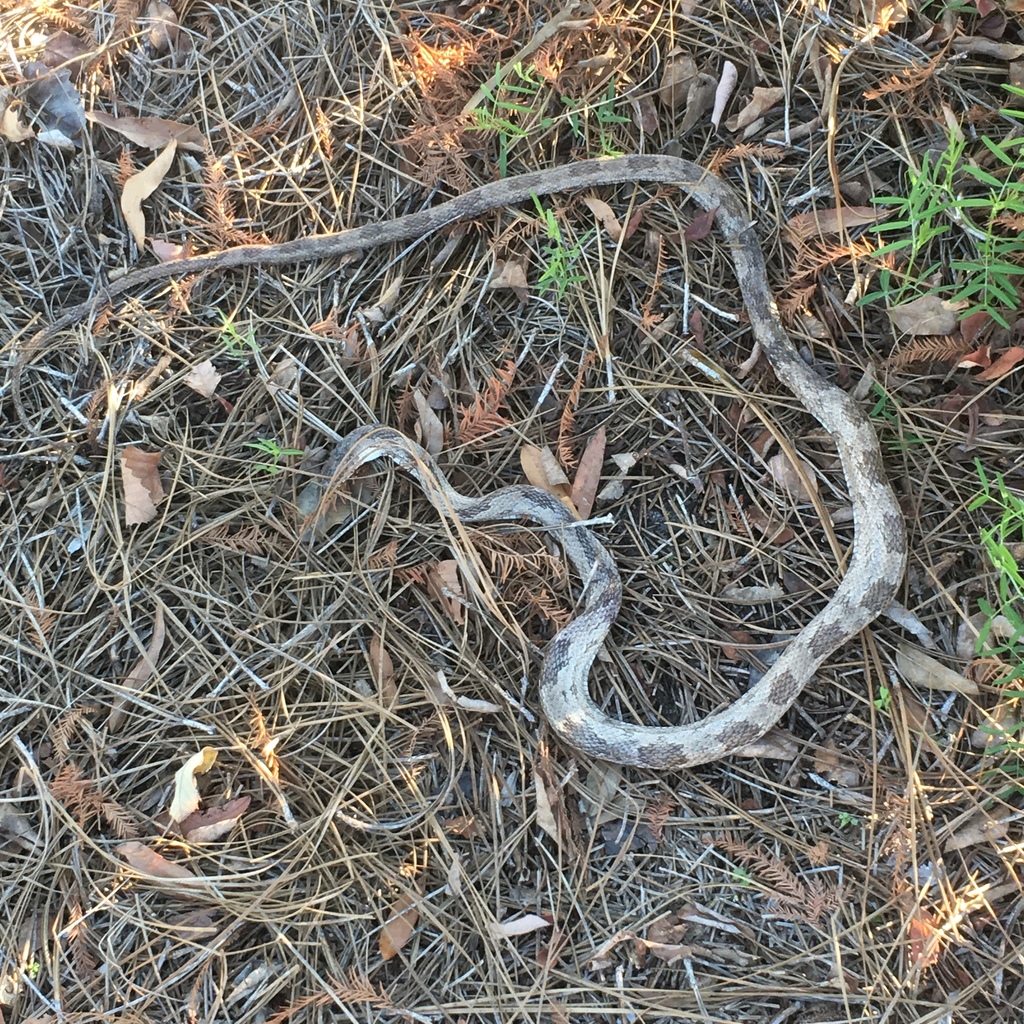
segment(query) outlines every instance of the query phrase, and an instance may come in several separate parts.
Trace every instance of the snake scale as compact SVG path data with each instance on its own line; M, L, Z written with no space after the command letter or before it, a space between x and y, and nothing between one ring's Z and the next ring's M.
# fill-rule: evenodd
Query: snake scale
M255 265L282 265L330 258L395 242L425 238L446 225L542 195L591 187L645 181L677 185L706 210L717 210L716 224L730 251L754 336L780 379L833 438L839 453L853 509L854 537L848 570L829 602L790 643L755 686L728 707L694 724L662 727L633 724L605 714L589 695L588 672L619 611L622 589L615 563L590 529L578 525L563 504L544 492L529 486L508 486L479 499L456 493L429 454L397 431L381 426L364 426L347 435L336 448L329 468L335 483L351 476L361 464L384 457L413 475L440 513L463 521L529 519L551 529L584 582L581 611L549 642L540 674L540 699L547 722L569 745L584 753L613 762L657 769L692 766L726 757L755 742L789 709L820 664L888 607L904 573L906 558L904 519L884 474L878 440L866 415L853 399L817 374L800 357L774 312L762 253L743 204L722 180L681 157L630 155L610 159L582 161L492 182L439 205L388 221L277 244L243 246L136 270L107 287L97 299L69 310L33 338L12 368L12 390L19 416L25 421L19 390L22 372L43 340L58 329L86 318L101 303L150 283L191 274Z

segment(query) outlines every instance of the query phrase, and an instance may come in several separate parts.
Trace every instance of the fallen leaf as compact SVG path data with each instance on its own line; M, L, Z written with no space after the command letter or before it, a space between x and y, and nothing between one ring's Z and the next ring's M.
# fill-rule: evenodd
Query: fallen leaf
M377 633L373 633L370 638L369 649L370 671L377 689L378 694L382 703L390 704L397 698L397 688L395 682L395 672L393 662Z
M453 559L441 560L430 567L427 577L427 585L429 590L454 623L461 624L464 616L463 600L464 594L458 572L458 562Z
M34 110L36 118L45 128L36 136L54 144L60 145L58 136L72 143L80 135L86 124L84 104L80 93L72 83L70 71L66 68L52 71L40 62L29 62L24 67L24 74L29 83L22 94L28 108ZM57 133L47 137L47 132Z
M891 322L896 329L911 335L941 335L952 334L957 327L960 310L964 308L966 302L953 302L943 299L937 295L929 294L890 309L888 313Z
M500 937L513 937L531 933L538 930L551 927L551 922L535 914L524 914L513 918L508 918L501 922L494 922L492 926L494 933Z
M940 954L942 934L938 927L938 920L934 915L916 905L909 915L907 925L909 941L909 957L910 967L919 971L924 971L936 963Z
M670 111L685 106L691 88L697 77L697 65L692 56L685 52L673 51L667 57L658 92L659 101Z
M74 77L78 77L86 69L94 49L80 38L62 30L47 39L40 59L48 68L66 67Z
M166 637L163 606L159 601L155 607L153 632L145 651L129 672L122 686L124 690L135 692L141 689L155 671L158 657ZM128 699L122 694L113 701L106 723L108 731L112 733L118 732L125 719L124 707Z
M187 52L192 48L191 39L188 35L180 33L180 24L177 14L171 6L158 0L151 0L147 7L145 14L139 21L140 26L144 31L148 29L148 41L155 53L160 54L172 51Z
M608 482L597 496L597 500L612 501L622 497L624 490L624 480L637 461L636 455L629 453L620 453L611 457L617 468L618 472L617 476Z
M468 711L483 713L497 713L502 710L501 706L493 702L478 698L473 698L462 695L458 695L455 700L456 706Z
M194 843L213 842L232 831L243 813L247 810L251 802L251 796L241 796L228 801L221 805L192 812L179 823L181 833L188 842Z
M142 202L152 194L160 184L170 168L177 146L177 141L173 138L156 159L140 172L128 178L123 187L120 203L125 220L139 248L144 248L146 228L145 216L142 210Z
M540 448L530 445L523 445L520 454L520 460L525 475L529 483L556 496L575 512L571 499L572 488L564 471L551 451L547 446Z
M384 289L373 306L366 307L360 311L361 317L371 323L384 323L388 318L392 309L400 296L402 283L404 279L401 275L391 281Z
M854 789L860 784L860 774L854 762L844 757L834 740L830 739L816 749L814 757L814 770L817 775L843 789Z
M223 376L215 370L212 361L207 360L191 368L184 378L184 383L193 390L205 398L212 398Z
M18 115L16 108L18 104L12 103L7 105L0 120L0 135L12 142L17 143L35 138L35 132L22 123Z
M418 388L412 392L412 398L417 410L418 420L416 427L417 439L430 455L436 456L443 450L444 442L444 428L441 421L430 405L427 399Z
M180 822L199 807L200 797L195 778L196 774L205 774L217 761L218 751L214 748L206 746L189 758L175 774L175 783L174 792L168 810L171 821Z
M986 344L977 349L962 356L956 364L957 368L973 369L978 367L987 368L992 365L991 350L991 345Z
M975 376L974 380L986 382L999 379L1008 373L1024 359L1024 348L1015 346L1008 349L999 356L992 365Z
M797 141L815 134L821 127L822 121L820 116L815 116L809 120L801 123L789 126L788 130L780 130L767 133L764 138L766 143L772 145L784 145L788 146Z
M972 734L971 743L974 748L988 751L995 746L1013 750L1018 748L1021 734L1020 718L1011 702L1002 700L990 713L982 713L982 722ZM1011 667L1000 664L1000 676Z
M388 918L383 925L379 940L379 949L381 957L386 961L392 960L406 944L413 933L418 917L418 909L419 895L414 893L406 893L401 895L391 907Z
M803 459L797 459L796 466L785 453L778 453L767 462L772 479L785 489L796 501L810 501L818 492L817 479L812 466Z
M573 483L570 498L577 512L582 519L588 519L592 511L603 467L606 443L606 429L602 426L590 439L579 462Z
M1008 820L992 818L983 808L968 816L966 820L958 825L943 845L943 849L948 852L964 849L980 843L986 843L1005 838L1009 833Z
M802 740L798 741L793 734L781 728L774 728L758 739L734 749L735 756L786 761L794 761L803 751L804 744Z
M623 942L635 938L635 934L627 930L619 930L594 951L586 962L586 969L591 972L606 969L614 963L614 959L611 954L615 948Z
M1000 42L981 36L961 36L952 41L952 50L957 53L969 53L992 57L997 59L1010 61L1019 59L1024 56L1024 45Z
M782 100L786 93L785 87L753 87L752 98L736 117L735 129L742 129L756 120Z
M685 113L679 129L680 135L686 135L700 122L706 112L710 110L715 100L717 84L713 76L701 72L691 84L686 98Z
M694 217L683 231L683 237L687 242L698 241L708 236L712 229L719 206L711 209L702 211ZM692 331L696 335L698 331Z
M902 643L898 646L896 661L898 669L909 683L934 690L957 692L972 696L980 694L979 687L974 682L912 645Z
M959 325L961 336L965 344L971 345L975 343L979 335L993 320L991 314L984 309L960 319ZM985 347L990 349L990 345Z
M605 52L596 56L582 59L579 60L576 65L578 68L591 70L600 69L606 67L615 61L618 55L614 43L611 43Z
M653 98L650 94L642 94L630 100L633 113L633 124L647 135L654 135L659 129L659 124L657 108Z
M726 107L738 81L738 71L736 65L727 59L723 65L721 75L715 91L714 104L711 116L711 122L714 127L718 128Z
M643 951L648 952L670 965L694 957L695 947L687 944L667 944L636 937L635 941Z
M172 262L176 260L188 258L192 255L192 248L190 243L183 244L173 243L163 239L151 238L150 243L153 251L159 262L163 263Z
M509 289L513 291L520 302L525 303L529 297L529 292L525 266L525 262L518 259L510 259L506 261L498 259L495 263L495 271L488 283L488 288L493 290L500 289Z
M149 522L155 517L157 510L156 505L165 498L158 470L161 452L148 453L129 445L120 454L124 495L125 525L135 525Z
M535 769L534 776L536 807L536 816L537 824L550 836L557 841L559 840L559 832L556 819L553 810L553 803L557 802L558 794L555 789L555 801L552 800L543 774Z
M149 847L138 841L131 841L119 845L115 849L128 863L131 867L141 874L164 879L193 879L198 877L187 869L171 862Z
M721 592L722 598L731 602L742 604L753 604L768 603L783 599L786 595L781 585L776 583L766 586L762 585L740 586L733 585L724 587Z
M794 216L786 223L785 230L788 240L793 244L866 225L879 223L890 216L892 212L881 207L865 206L844 206L840 208L826 208L813 210Z
M622 227L609 204L604 201L594 197L586 197L583 201L591 212L601 223L612 242L617 243L622 235Z
M118 133L137 145L152 149L163 149L173 140L180 148L204 154L208 147L207 139L196 127L178 122L154 116L145 117L117 116L96 110L85 113L88 120Z

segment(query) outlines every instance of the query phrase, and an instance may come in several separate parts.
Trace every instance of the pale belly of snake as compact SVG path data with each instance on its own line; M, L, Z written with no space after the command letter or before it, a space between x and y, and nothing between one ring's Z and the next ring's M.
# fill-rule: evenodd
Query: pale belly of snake
M589 670L618 613L622 588L614 562L591 530L578 525L563 504L541 490L523 486L502 488L484 499L472 499L454 492L435 463L422 449L393 429L371 425L351 432L339 445L332 460L334 481L348 478L360 464L387 457L416 478L440 513L467 521L529 519L549 528L585 584L581 612L549 642L540 677L540 701L545 716L556 733L577 750L609 761L653 768L692 766L732 755L764 734L789 709L821 663L889 606L905 570L906 546L903 516L884 474L875 430L858 404L803 363L774 312L761 251L746 210L726 183L686 160L666 156L625 156L607 160L589 160L493 182L442 204L394 220L268 246L249 245L145 268L123 277L98 298L107 300L143 285L168 278L250 265L278 265L330 258L394 242L426 237L452 222L553 192L628 182L653 181L677 185L703 208L716 211L716 225L729 247L754 336L779 378L831 435L839 452L853 510L854 538L847 572L827 605L797 635L753 688L725 709L693 724L666 727L639 725L608 716L590 697ZM12 392L19 417L26 422L20 399L20 375L42 342L57 329L89 317L92 301L71 309L33 339L13 367Z

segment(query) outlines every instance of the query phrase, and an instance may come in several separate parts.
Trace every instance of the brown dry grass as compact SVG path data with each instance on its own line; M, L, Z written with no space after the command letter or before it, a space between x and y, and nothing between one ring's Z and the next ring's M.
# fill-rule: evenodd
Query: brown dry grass
M537 536L473 535L494 586L468 595L462 623L442 611L429 567L452 556L453 537L402 479L367 487L355 525L303 540L303 493L333 436L372 420L412 427L411 389L434 390L449 435L510 359L517 368L492 431L441 455L457 487L481 494L517 477L522 443L566 443L575 454L604 425L611 454L638 455L603 535L621 567L627 602L593 682L613 712L648 722L687 720L721 706L749 687L752 673L828 599L850 527L821 525L845 500L829 441L760 368L738 385L710 384L677 355L696 308L710 353L731 372L750 354L726 251L711 238L682 249L677 232L690 218L671 194L621 188L607 197L621 217L647 201L642 228L617 259L573 196L551 202L581 278L560 301L535 289L528 303L484 286L495 257L526 256L534 283L547 259L535 209L490 216L442 256L445 238L347 263L237 272L131 298L94 330L82 323L36 354L22 387L31 435L13 417L9 371L1 400L0 1011L3 1021L434 1021L985 1022L1016 1019L1023 994L1019 798L1003 784L1017 762L980 753L970 733L1002 699L990 685L973 699L897 686L892 652L904 633L885 619L828 664L784 721L800 751L792 761L738 759L681 774L615 770L550 742L532 710L539 648L573 605L570 585ZM671 3L605 6L533 52L540 82L527 135L507 148L510 173L601 152L669 147L722 169L748 197L787 312L808 304L823 329L805 347L825 374L852 388L869 362L901 405L883 427L890 471L908 511L912 556L903 602L936 636L940 656L959 669L957 634L994 583L976 540L985 514L965 511L978 486L971 459L1012 474L1023 410L1010 385L977 386L947 366L900 365L881 310L844 304L855 271L849 260L796 253L781 242L781 225L842 187L851 204L897 187L903 161L942 139L943 102L960 115L994 107L991 60L936 63L914 45L919 18L862 44L866 15L744 5L693 11ZM540 4L451 8L375 3L179 3L195 52L158 56L138 37L114 46L136 10L2 2L7 78L60 23L91 34L104 54L82 84L89 105L194 123L212 143L210 157L182 156L148 205L152 233L203 248L286 238L394 216L493 176L500 134L467 131L461 108L499 62L511 62L553 12ZM7 371L33 327L95 291L107 270L139 260L117 209L118 138L92 127L80 152L4 144L0 314ZM786 84L792 91L748 145L703 123L676 143L683 112L660 107L642 142L631 103L654 95L668 54L679 46L714 74L726 55L742 66L741 86ZM208 804L243 793L253 799L234 831L211 844L172 838L162 822L177 768L204 744L220 751L201 787ZM126 444L161 450L168 497L151 524L124 526L117 455ZM792 442L821 477L821 508L794 504L764 474L769 431ZM126 839L142 841L203 879L185 884L144 878L117 853ZM394 960L380 957L382 926L403 896L417 899L418 924ZM439 709L427 696L441 670L456 694L494 701L497 714ZM788 148L765 145L764 134L832 114L837 126ZM263 437L305 452L269 475L244 443ZM1004 834L952 849L976 809L1011 822ZM217 403L188 390L184 375L210 357L223 375ZM546 915L552 927L510 940L493 925L523 912ZM375 633L395 666L394 694L380 695L369 650ZM783 584L787 597L772 604L738 604L725 589ZM537 780L555 799L556 840L538 826ZM232 355L220 325L227 316L260 347ZM166 634L152 671L134 675L161 617ZM609 82L626 123L599 123ZM911 88L863 98L912 66ZM400 277L395 300L379 319L363 316ZM578 136L569 129L566 100L588 112ZM933 741L920 737L920 704L933 715ZM143 394L130 388L166 358Z

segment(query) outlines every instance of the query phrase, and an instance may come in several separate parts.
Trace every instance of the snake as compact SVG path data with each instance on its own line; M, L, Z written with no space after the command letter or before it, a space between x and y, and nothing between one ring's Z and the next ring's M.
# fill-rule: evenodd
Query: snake
M330 479L341 483L367 462L383 458L412 475L441 515L467 522L530 520L549 530L584 585L576 614L547 644L540 671L539 698L543 715L554 733L580 754L615 763L651 769L686 768L746 753L793 705L820 665L889 607L904 575L907 557L905 523L897 498L885 475L878 436L859 403L805 363L775 311L761 248L746 207L726 181L696 164L676 156L637 154L567 163L490 182L444 202L393 219L278 243L239 246L138 269L105 286L93 299L72 308L34 336L16 358L10 379L18 418L27 423L20 395L21 375L42 343L57 330L89 318L100 304L147 285L177 277L249 266L275 266L330 259L393 243L425 239L446 226L544 195L626 183L651 182L678 187L713 217L716 228L728 247L753 336L779 379L834 439L852 507L854 533L845 574L824 607L799 631L757 682L731 704L692 724L654 725L632 722L607 714L590 695L589 670L618 616L623 588L614 560L591 528L582 524L557 497L531 485L504 486L480 498L462 495L452 487L432 456L398 431L378 424L359 427L341 439L329 460Z

